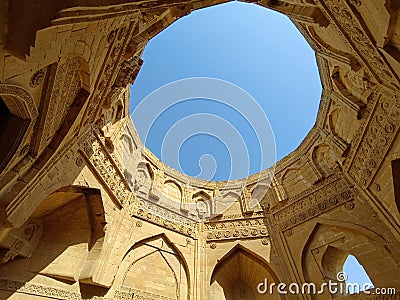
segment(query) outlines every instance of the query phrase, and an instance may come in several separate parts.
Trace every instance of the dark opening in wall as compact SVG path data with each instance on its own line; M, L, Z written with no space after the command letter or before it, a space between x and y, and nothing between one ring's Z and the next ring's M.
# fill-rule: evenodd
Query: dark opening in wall
M394 195L397 208L400 213L400 159L398 159L392 161L392 173L394 189Z
M21 141L29 123L29 121L22 118L11 113L9 108L4 101L3 97L0 97L0 171L1 173L10 161L18 147Z

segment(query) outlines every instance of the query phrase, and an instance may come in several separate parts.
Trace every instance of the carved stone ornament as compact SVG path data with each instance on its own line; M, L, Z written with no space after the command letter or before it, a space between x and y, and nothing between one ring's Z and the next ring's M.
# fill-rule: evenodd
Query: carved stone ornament
M30 79L29 83L30 87L35 88L39 86L42 83L45 76L45 74L43 70L39 70L35 72Z

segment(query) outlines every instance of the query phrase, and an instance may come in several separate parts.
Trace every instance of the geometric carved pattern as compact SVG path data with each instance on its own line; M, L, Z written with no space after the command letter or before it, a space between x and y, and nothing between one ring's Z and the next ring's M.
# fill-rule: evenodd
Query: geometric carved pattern
M125 49L123 44L128 35L129 37L136 22L132 22L127 26L123 26L118 29L111 30L107 39L109 46L104 62L106 62L102 67L100 73L101 75L96 83L94 91L91 96L91 100L85 112L87 123L97 117L102 106L106 104L108 100L108 96L117 76L120 66L120 62Z

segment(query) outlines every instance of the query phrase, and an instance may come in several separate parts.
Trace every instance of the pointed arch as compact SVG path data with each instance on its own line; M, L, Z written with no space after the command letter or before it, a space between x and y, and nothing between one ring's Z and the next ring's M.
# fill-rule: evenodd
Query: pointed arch
M40 226L40 230L36 229L29 238L24 238L24 244L19 255L23 257L31 257L24 266L24 270L35 274L40 274L55 278L60 278L92 284L102 284L97 272L101 256L104 254L104 239L106 235L106 216L100 189L71 185L56 189L43 198L32 214L28 224L34 219ZM24 231L30 232L32 228L21 228L14 229L25 235ZM75 269L69 266L81 266Z
M164 182L163 186L163 190L164 196L168 198L176 201L180 203L183 201L183 190L180 184L179 185L176 181L169 179L168 179Z
M193 194L192 197L192 203L196 204L196 209L198 216L202 219L210 216L212 204L211 201L211 196L203 190L199 190Z
M329 128L333 135L337 135L338 134L337 130L339 118L340 118L341 110L339 109L335 109L329 114L329 118L328 122Z
M241 201L241 196L239 193L232 191L228 191L224 194L220 194L217 199L219 200L219 201L215 203L216 207L214 211L219 214L228 214L232 213L237 214L242 212Z
M312 162L314 165L316 169L323 177L327 177L334 172L333 171L333 170L337 164L337 160L333 152L331 147L327 144L323 143L320 144L315 146L312 151Z
M2 83L0 86L0 137L1 135L0 142L1 146L0 153L0 174L7 170L24 157L29 151L28 139L33 130L38 114L37 108L31 95L24 89L14 84Z
M296 176L297 176L297 174L300 170L300 168L298 167L290 167L286 169L285 170L281 176L281 182L283 183L285 181L290 180L291 177Z
M348 255L353 255L364 267L374 284L381 286L396 285L398 280L388 274L395 272L400 272L400 259L392 255L393 251L389 242L372 230L356 224L348 222L342 222L317 218L307 240L304 245L301 256L301 269L303 273L303 282L313 282L317 284L321 284L328 281L333 281L337 280L337 272L342 271L344 263ZM379 262L380 267L378 271L376 265ZM339 294L335 294L334 297L342 296Z
M138 171L140 169L147 171L149 176L151 180L154 180L154 171L150 164L146 161L143 161L139 163L137 167Z
M195 199L199 199L210 200L211 198L211 196L209 194L202 190L199 190L193 194L192 198L195 202L197 200Z
M288 167L283 173L280 177L280 181L282 189L285 193L286 199L294 195L299 192L306 187L311 186L310 179L305 177L306 172L299 166L300 161L295 164ZM302 166L304 167L307 163Z
M261 257L238 243L220 259L215 266L211 275L210 282L211 299L216 300L228 300L235 299L239 296L245 299L265 299L266 295L260 294L257 290L258 285L265 282L276 283L280 282L276 272L270 264ZM269 299L281 299L281 296L276 293L268 294Z
M137 242L128 249L119 265L119 269L116 276L115 284L123 286L125 288L131 289L138 294L142 293L155 298L161 296L167 299L189 299L190 291L190 275L188 266L181 251L171 242L165 234L160 234L143 239Z

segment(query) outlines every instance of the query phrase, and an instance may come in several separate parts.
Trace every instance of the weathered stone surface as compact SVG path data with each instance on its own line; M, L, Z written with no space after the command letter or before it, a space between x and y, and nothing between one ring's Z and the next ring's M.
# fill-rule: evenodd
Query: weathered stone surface
M276 10L288 15L315 50L324 90L316 123L299 148L276 164L274 174L267 170L244 179L230 182L208 182L188 177L164 165L141 143L129 115L129 84L133 83L142 63L140 57L148 41L175 20L197 9L224 2L217 0L138 1L84 0L54 2L44 1L39 8L32 9L30 2L0 0L0 94L2 106L1 132L0 209L0 299L7 299L223 299L265 299L255 288L266 278L270 282L299 283L312 282L319 285L335 279L348 254L355 255L366 270L376 287L392 287L400 291L400 174L398 170L400 157L400 21L398 0L314 0L250 1ZM332 295L326 292L322 295L268 295L272 299L329 299L342 296L346 299L375 299L373 295ZM266 194L259 191L271 183ZM387 295L378 299L399 299Z

